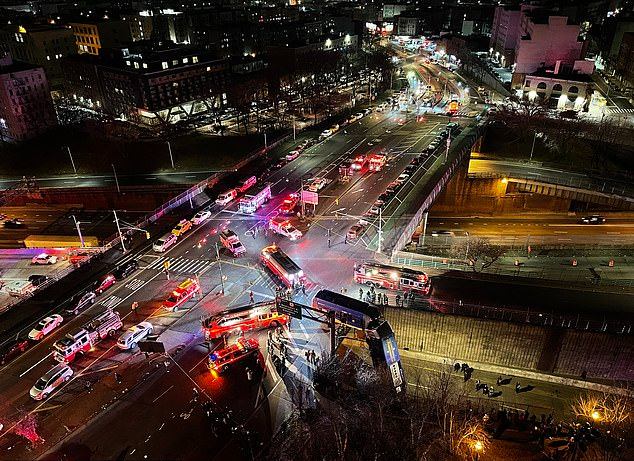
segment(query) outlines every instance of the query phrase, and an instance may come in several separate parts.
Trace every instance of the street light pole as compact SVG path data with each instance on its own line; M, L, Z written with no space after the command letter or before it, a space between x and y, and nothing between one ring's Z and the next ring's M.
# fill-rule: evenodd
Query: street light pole
M84 240L82 235L81 233L80 226L81 222L77 221L75 216L73 215L70 216L73 218L80 240L81 246L83 249L85 246Z
M264 136L264 145L265 151L268 150L267 141L267 135L265 131Z
M532 160L535 144L536 140L536 136L537 132L535 131L534 133L534 137L530 154L529 161L530 162L532 162Z
M451 131L450 129L448 136L446 146L445 156L445 160L446 161L442 162L446 164L448 160L448 156L451 140Z
M111 164L114 174L114 176L117 188L119 194L121 193L119 184L116 171L114 164Z
M67 150L70 157L71 162L75 175L77 174L76 166L75 166L71 151L69 146L65 146L65 147Z
M382 227L382 210L383 209L379 208L379 215L378 234L377 253L381 253Z
M467 240L466 241L466 248L465 257L465 261L468 265L469 242L470 244L469 233L470 232L465 232Z
M171 145L170 141L166 141L166 143L168 147L169 153L172 169L175 169L174 161L173 159Z
M221 289L221 294L224 295L224 280L222 269L221 260L219 254L219 249L217 241L215 244L217 263L218 261L220 275Z
M116 210L113 210L113 212L116 224L120 238L123 252L124 252L125 254L126 250L124 242L124 237L121 232L121 228L120 227L118 218L116 212Z
M296 138L296 123L295 116L293 116L293 139L295 142Z

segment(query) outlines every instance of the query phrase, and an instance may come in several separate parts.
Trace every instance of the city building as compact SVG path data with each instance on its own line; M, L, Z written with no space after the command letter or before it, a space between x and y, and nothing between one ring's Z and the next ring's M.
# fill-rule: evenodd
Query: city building
M61 64L63 58L77 53L77 48L71 27L51 25L31 25L27 26L13 25L6 25L0 29L0 50L10 53L14 60L36 65L44 68L50 88L54 90L60 90L64 80Z
M311 53L317 51L342 51L349 50L356 53L358 46L358 36L346 34L340 37L326 37L312 43L300 43L281 45L272 45L267 47L266 51L268 56L269 66L282 68L286 70L296 69L300 67L302 58Z
M95 55L99 55L101 49L116 48L120 48L126 46L133 41L130 26L128 22L123 20L105 20L92 22L93 21L71 22L69 23L75 36L77 47L80 54L85 53Z
M495 55L498 60L508 63L513 63L515 58L515 50L517 43L519 32L519 26L522 13L521 9L516 6L500 6L495 9L491 33L490 46L490 53Z
M549 12L537 10L528 10L523 12L520 21L519 32L515 48L515 55L513 64L513 75L511 85L515 87L522 84L526 75L532 73L541 68L557 66L563 69L567 68L572 69L576 61L581 60L583 52L584 42L579 36L579 25L571 23L567 17L551 15Z
M571 70L566 71L557 63L554 68L542 68L526 76L522 89L518 95L532 101L541 101L546 103L550 109L567 110L587 110L592 98L594 86L592 77L593 63L589 61L577 61L575 67Z
M614 70L623 86L627 88L634 88L634 32L627 32L622 35L620 47L614 63Z
M420 34L422 30L422 26L423 22L420 16L420 13L412 12L403 12L397 17L396 24L396 34L406 36L416 36Z
M0 140L14 142L22 141L36 137L56 125L57 121L45 72L43 67L31 64L14 61L9 53L5 53L0 59Z
M182 120L205 111L222 100L231 70L229 61L217 59L214 51L205 48L177 45L171 42L137 42L130 47L110 50L97 59L85 56L68 60L67 95L79 103L102 110L113 117L147 125L155 125Z

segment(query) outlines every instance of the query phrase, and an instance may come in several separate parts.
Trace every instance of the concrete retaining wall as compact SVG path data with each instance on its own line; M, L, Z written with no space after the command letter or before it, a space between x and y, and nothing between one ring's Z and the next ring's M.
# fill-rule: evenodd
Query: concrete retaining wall
M446 315L431 312L386 308L384 315L393 327L400 348L418 352L424 352L461 361L487 363L493 365L570 376L580 376L585 371L588 378L597 378L634 381L634 342L631 336L625 336L591 333L490 320Z

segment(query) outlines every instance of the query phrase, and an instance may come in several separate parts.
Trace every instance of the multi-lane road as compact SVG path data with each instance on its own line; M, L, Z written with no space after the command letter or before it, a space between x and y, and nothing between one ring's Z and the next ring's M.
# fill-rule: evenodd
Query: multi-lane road
M275 431L287 413L296 388L309 373L302 358L304 349L328 350L328 340L322 329L308 320L293 323L291 355L297 357L297 364L289 363L289 369L298 378L280 378L269 365L263 383L258 386L246 381L242 367L220 378L214 378L206 369L207 347L201 344L200 318L229 306L248 304L250 291L257 300L272 299L278 282L260 268L258 262L259 250L268 244L279 243L309 276L307 295L299 294L297 300L307 302L319 288L353 290L351 273L354 262L372 256L363 239L346 243L344 236L350 226L371 206L373 201L445 124L446 118L429 119L423 123L405 120L398 114L376 114L366 117L325 141L313 147L269 177L274 197L254 217L237 213L237 201L222 209L213 205L211 218L184 236L175 246L162 255L150 251L135 255L142 268L99 297L95 306L75 319L67 318L59 329L0 371L0 388L5 396L0 408L4 426L0 442L4 459L33 458L24 451L29 444L14 433L30 413L37 422L35 432L45 440L29 448L41 454L48 450L90 450L94 458L113 458L138 459L183 456L179 441L185 433L201 431L202 412L192 401L192 387L200 389L201 397L231 408L239 422L256 425L255 429L263 438ZM112 339L106 339L73 364L74 377L46 401L37 403L30 399L28 391L35 381L52 366L51 350L52 342L106 308L116 309L124 318L125 329L144 319L151 322L172 358L147 360L142 354L118 351ZM321 193L314 219L297 224L306 234L302 240L293 243L278 235L261 231L287 194L299 189L302 181L317 176L325 176L332 181ZM338 163L357 153L386 152L391 158L389 165L380 173L360 175L345 183L338 183ZM197 276L201 281L203 296L192 303L188 310L167 314L160 310L161 303L184 278ZM217 232L228 227L238 234L247 248L248 256L235 260L222 253L221 264L215 261ZM219 439L192 445L185 457L196 460L204 453L228 453L235 440ZM170 280L162 271L165 261L170 261ZM140 308L132 314L130 306L133 301L139 302ZM266 333L256 333L265 349ZM123 378L120 385L115 379L115 371ZM437 162L438 156L429 156L427 162ZM69 444L54 446L65 438Z

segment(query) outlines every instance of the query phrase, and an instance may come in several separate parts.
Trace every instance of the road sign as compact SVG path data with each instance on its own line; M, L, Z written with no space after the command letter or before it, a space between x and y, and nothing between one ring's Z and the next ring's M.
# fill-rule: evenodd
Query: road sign
M146 340L148 341L138 341L138 345L141 352L166 353L165 348L163 343L158 341L152 341Z
M302 190L301 197L304 203L312 204L314 205L318 205L318 194L319 193L306 190Z
M302 319L302 305L298 303L285 299L280 298L276 298L276 306L279 313L285 314L297 319Z

